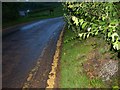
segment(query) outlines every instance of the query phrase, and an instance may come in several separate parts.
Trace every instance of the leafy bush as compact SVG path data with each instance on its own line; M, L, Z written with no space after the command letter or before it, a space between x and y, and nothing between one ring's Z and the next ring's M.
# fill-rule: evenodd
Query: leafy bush
M89 2L65 2L67 3L63 3L64 8L66 12L64 15L64 16L66 19L68 26L68 28L73 30L80 39L85 39L91 36L99 35L99 34L103 35L105 40L112 45L113 49L118 50L116 51L120 50L120 35L119 18L120 14L119 16L118 8L115 6L119 4L114 4L112 1L111 3L105 2L93 2L95 3Z

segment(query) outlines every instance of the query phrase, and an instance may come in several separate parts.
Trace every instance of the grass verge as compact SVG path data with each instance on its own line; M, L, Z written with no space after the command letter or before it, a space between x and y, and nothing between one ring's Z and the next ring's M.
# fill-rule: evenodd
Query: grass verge
M115 86L119 85L118 84L117 76L115 77L113 77L113 79L109 81L104 81L100 78L97 76L93 75L94 73L92 72L95 67L94 66L96 63L96 61L99 66L100 64L101 63L97 61L100 61L104 63L105 63L105 60L109 60L108 61L112 59L112 60L117 61L118 59L119 58L115 57L116 54L108 50L110 46L101 38L97 37L91 37L89 38L81 41L77 40L73 40L68 42L69 43L63 43L62 48L62 50L60 62L60 78L59 87L62 88L109 88ZM71 37L74 37L74 33L72 31L66 30L64 35L63 42L67 40ZM88 64L88 66L85 66L85 64ZM87 69L89 69L89 72L87 72ZM96 69L99 70L99 67ZM96 71L95 73L97 73Z

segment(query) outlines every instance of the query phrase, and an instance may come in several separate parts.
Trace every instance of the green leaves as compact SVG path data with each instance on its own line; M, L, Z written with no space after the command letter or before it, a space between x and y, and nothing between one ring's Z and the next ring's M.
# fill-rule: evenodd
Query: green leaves
M114 42L113 44L113 48L117 50L120 50L120 42Z
M84 29L87 24L87 22L84 22L82 25L82 29Z
M89 32L87 35L87 39L90 35L90 34Z
M119 42L120 37L118 33L119 32L120 34L119 21L120 20L118 14L119 16L118 10L117 12L115 6L114 8L114 3L109 3L105 2L107 3L98 2L100 3L96 2L92 3L76 2L66 2L66 6L65 4L67 10L66 14L67 22L69 25L69 26L77 35L78 36L82 39L85 39L91 37L89 36L93 36L98 35L102 33L105 36L104 39L112 44L113 44L113 48L117 50L120 50L120 40Z
M120 42L118 41L120 38L118 34L116 33L114 33L111 35L112 37L113 48L117 50L120 50Z
M79 21L81 25L82 25L82 24L84 21L85 20L81 19Z
M115 19L113 20L111 20L110 24L111 26L115 26L115 25L119 24L119 21Z
M112 90L119 90L119 86L114 86L113 85Z
M102 18L103 22L105 19L104 15Z
M79 23L79 19L77 17L73 16L72 15L72 19L76 25L77 27Z
M95 35L98 35L98 29L95 33Z
M83 35L83 33L78 34L79 37L81 38Z
M112 42L113 42L120 37L119 36L117 33L114 33L110 36L112 36Z
M111 32L108 32L108 36L109 38L113 35L112 34Z
M90 35L90 33L79 33L78 36L83 39L85 39L89 37Z

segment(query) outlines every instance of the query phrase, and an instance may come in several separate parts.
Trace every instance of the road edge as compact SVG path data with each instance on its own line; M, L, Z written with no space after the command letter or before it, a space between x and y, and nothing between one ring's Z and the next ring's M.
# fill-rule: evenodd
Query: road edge
M47 83L48 86L46 86L46 90L49 88L54 88L55 87L55 83L57 75L58 62L60 57L60 51L62 43L63 36L65 25L64 25L59 37L59 38L56 45L56 50L53 58L53 62L51 66L52 66L51 69L51 70L48 76L49 80L48 78Z

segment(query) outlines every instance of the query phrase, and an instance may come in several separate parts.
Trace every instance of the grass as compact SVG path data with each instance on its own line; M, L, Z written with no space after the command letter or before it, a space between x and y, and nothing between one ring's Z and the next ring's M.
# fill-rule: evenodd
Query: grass
M34 13L27 14L29 15L27 16L18 18L18 19L14 21L4 22L3 21L3 26L2 24L3 28L5 28L15 25L29 22L39 20L50 18L58 17L63 16L63 14L62 5L61 5L58 7L54 8L54 13L50 15L49 10L45 10L40 12Z
M87 63L88 58L92 53L90 52L93 52L94 48L97 48L98 51L101 55L105 53L106 52L108 52L108 49L104 49L104 47L106 43L106 42L99 38L93 37L95 38L91 37L86 40L79 41L77 40L70 41L67 43L63 43L61 56L60 63L60 78L59 87L62 88L106 88L110 86L108 85L99 78L97 77L92 79L86 74L85 69L83 66L84 63ZM74 33L72 31L66 30L64 35L63 42L69 39L69 37L74 37ZM106 58L104 57L99 57L102 58Z

